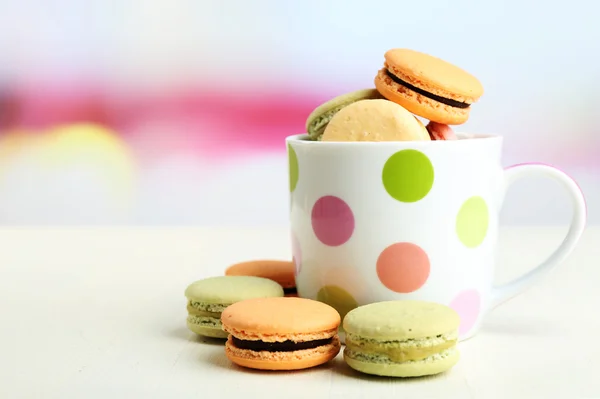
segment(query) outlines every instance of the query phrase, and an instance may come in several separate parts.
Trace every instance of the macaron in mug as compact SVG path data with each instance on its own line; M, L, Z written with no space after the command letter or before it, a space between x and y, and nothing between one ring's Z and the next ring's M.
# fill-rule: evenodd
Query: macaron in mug
M343 315L359 305L388 300L424 300L445 304L455 309L461 317L460 340L476 335L487 312L526 289L567 257L575 247L584 229L586 217L584 197L577 184L561 170L542 164L522 164L503 169L501 165L502 136L458 134L459 140L441 141L334 142L312 141L305 134L287 137L290 178L292 244L298 293L301 297L320 300L333 306ZM498 218L507 188L517 179L546 175L560 182L571 198L573 214L569 231L562 243L547 260L528 273L505 285L495 286L493 280L498 233Z

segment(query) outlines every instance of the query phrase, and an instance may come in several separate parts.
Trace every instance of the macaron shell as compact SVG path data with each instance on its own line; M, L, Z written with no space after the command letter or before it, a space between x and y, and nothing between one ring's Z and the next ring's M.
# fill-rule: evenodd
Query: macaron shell
M266 298L252 299L236 303L230 306L222 313L221 320L226 330L233 330L241 332L245 336L255 339L280 340L290 339L294 341L294 335L300 336L303 340L328 338L332 336L340 324L340 315L333 307L317 301L294 297L284 297L282 298Z
M436 122L451 125L459 125L464 123L468 120L470 113L470 108L458 108L450 106L424 96L409 89L395 82L386 74L385 69L381 69L377 74L374 81L376 87L381 94L389 100L403 107L414 114Z
M422 122L422 121L415 116L414 116L420 127L428 133L431 139L431 134L430 136L429 132L426 127Z
M315 140L322 134L332 117L344 107L360 100L369 99L381 99L382 95L374 88L370 88L368 89L363 89L348 93L343 94L333 98L314 109L308 117L306 123L306 130L311 139ZM318 120L324 118L320 124Z
M267 260L256 260L243 262L232 265L226 269L225 274L227 276L251 276L267 278L276 282L284 288L292 288L296 286L295 279L295 267L293 261Z
M451 355L441 359L432 361L421 361L401 363L391 363L368 362L351 358L347 354L345 349L344 354L344 361L352 368L360 372L373 375L393 377L415 377L438 374L448 370L454 366L460 360L460 355L458 350L453 351Z
M213 326L201 325L193 323L188 320L187 323L188 328L193 332L200 335L214 338L218 338L225 339L228 337L228 333L223 330L220 326Z
M229 304L252 298L269 297L283 297L284 293L281 285L269 279L259 277L245 276L219 276L197 281L188 286L185 291L185 295L188 299L200 302L220 304Z
M234 363L240 366L249 368L265 370L299 370L314 367L325 363L335 358L341 349L341 345L338 338L335 336L332 343L318 348L289 352L272 352L264 351L256 352L235 348L230 340L227 341L225 351L227 357Z
M478 79L468 72L457 66L441 59L428 54L408 49L391 49L386 52L384 56L386 64L392 73L408 83L434 94L447 98L469 103L474 102L483 94L484 90L482 85Z
M364 100L356 102L346 107L336 114L329 123L322 137L322 141L429 141L430 137L423 124L404 108L394 102L382 99Z
M458 330L460 319L459 315L451 308L437 303L420 301L401 300L374 303L362 306L349 312L344 319L343 326L346 332L365 338L370 338L382 340L393 340L397 341L430 337L442 334L451 334Z

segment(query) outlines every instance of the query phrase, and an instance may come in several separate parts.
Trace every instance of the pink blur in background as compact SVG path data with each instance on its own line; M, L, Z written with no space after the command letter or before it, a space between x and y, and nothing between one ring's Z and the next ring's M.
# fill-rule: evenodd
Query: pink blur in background
M599 55L591 50L600 38L594 17L600 6L583 0L527 4L511 0L494 3L455 1L450 9L443 0L406 4L385 0L376 6L350 6L348 2L208 1L126 0L118 2L64 0L59 2L6 0L0 3L0 49L4 59L0 67L0 224L9 225L137 224L142 225L229 225L286 224L288 215L287 166L284 137L303 132L306 118L313 108L335 95L373 85L373 78L383 62L383 53L391 47L407 47L428 52L464 67L481 79L486 93L472 109L470 121L457 130L505 135L504 165L532 160L552 164L576 178L588 199L590 223L600 223L600 141L594 109L600 84ZM511 224L563 224L570 216L567 200L555 182L542 180L515 185L508 195L501 221ZM400 22L393 15L412 15Z

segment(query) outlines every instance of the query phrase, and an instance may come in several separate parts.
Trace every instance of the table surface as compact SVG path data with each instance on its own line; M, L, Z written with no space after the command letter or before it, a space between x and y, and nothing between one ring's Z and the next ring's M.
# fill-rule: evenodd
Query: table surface
M400 398L517 398L600 398L600 319L597 307L600 303L600 227L588 228L573 255L538 284L489 314L479 335L460 344L461 360L450 372L433 377L403 380L371 377L358 374L345 365L341 355L328 365L299 372L274 373L245 370L232 365L224 355L222 343L205 342L187 330L184 288L192 281L212 275L220 275L229 263L256 258L289 258L290 250L287 232L282 228L240 229L224 228L184 229L0 229L0 305L1 309L0 348L0 398L239 398L370 398L390 394ZM562 239L566 228L504 228L500 235L497 281L506 281L541 262Z

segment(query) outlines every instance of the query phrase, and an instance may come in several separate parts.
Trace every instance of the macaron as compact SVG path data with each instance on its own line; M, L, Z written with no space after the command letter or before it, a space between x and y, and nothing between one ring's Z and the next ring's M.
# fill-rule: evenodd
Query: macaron
M306 130L311 140L319 140L325 129L325 128L333 116L343 108L357 101L368 99L380 99L384 97L374 88L372 89L363 89L341 95L334 98L322 104L312 111L306 122Z
M295 280L295 266L292 261L274 260L254 260L233 264L225 270L225 275L232 276L253 276L271 279L281 285L284 291L285 296L297 296L297 292Z
M362 373L394 377L411 377L437 374L452 368L459 361L459 353L456 347L458 338L459 316L453 309L437 303L405 300L373 303L359 307L349 312L344 319L343 325L346 332L344 359L350 367Z
M269 297L284 297L283 288L275 282L265 278L245 276L219 276L196 281L187 287L185 294L188 301L187 306L188 315L187 320L187 326L193 332L200 335L217 338L227 338L227 333L223 331L220 319L223 311L231 304L247 299Z
M347 106L335 114L327 126L320 141L429 141L430 137L423 123L403 107L394 102L383 99L375 99L373 100L361 100Z
M289 298L274 298L252 299L236 303L225 309L221 318L223 329L230 334L225 347L226 356L234 363L243 367L266 370L292 370L305 369L323 364L334 358L340 352L340 343L337 333L340 317L336 310L326 304L308 299L288 297Z
M448 125L430 121L426 127L430 135L431 140L435 141L444 140L456 140L458 139L452 128Z
M375 78L375 85L377 89L384 97L401 105L414 114L438 123L454 125L459 125L464 123L468 120L471 107L483 94L483 87L478 79L466 71L450 63L436 57L409 49L391 49L386 52L384 66L377 74Z

